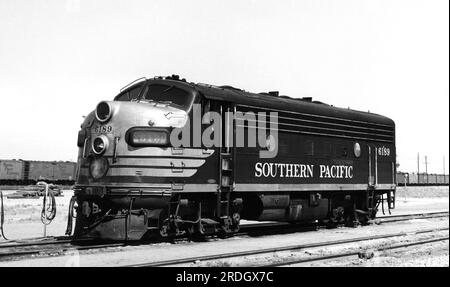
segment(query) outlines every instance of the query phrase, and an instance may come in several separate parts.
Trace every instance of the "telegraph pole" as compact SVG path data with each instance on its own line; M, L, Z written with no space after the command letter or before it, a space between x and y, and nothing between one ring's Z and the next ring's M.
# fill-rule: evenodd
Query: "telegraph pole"
M428 165L427 156L425 156L425 170L427 181L427 185L428 183L428 178L427 165Z
M443 172L444 183L445 185L446 181L445 178L446 180L445 173L445 155L443 158Z
M418 183L420 183L420 176L419 178L420 170L420 156L418 152L417 157L417 175Z

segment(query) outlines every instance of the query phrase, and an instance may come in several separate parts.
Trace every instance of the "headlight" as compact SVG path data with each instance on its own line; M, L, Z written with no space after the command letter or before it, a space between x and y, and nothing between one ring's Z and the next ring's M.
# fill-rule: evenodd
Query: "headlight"
M95 113L97 120L99 120L101 122L105 122L109 120L112 114L112 109L110 105L106 102L101 102L97 105Z
M99 179L106 175L106 174L108 170L108 162L105 158L101 157L102 158L94 158L91 160L89 168L90 174L94 179Z
M127 132L127 136L126 136L128 144L134 147L159 146L168 146L170 139L170 135L168 130L161 128L146 128L133 128Z
M99 155L105 152L108 147L109 142L108 141L107 137L103 135L100 136L95 138L92 142L92 149L94 152L94 153Z

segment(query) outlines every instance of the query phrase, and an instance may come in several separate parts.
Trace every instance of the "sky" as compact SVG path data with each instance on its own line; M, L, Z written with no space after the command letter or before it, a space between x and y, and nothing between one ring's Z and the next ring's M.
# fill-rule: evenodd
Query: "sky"
M207 0L203 1L31 0L0 0L0 159L59 160L77 160L76 139L83 118L102 100L111 100L123 86L140 77L178 74L189 81L221 85L230 85L254 92L279 90L281 94L293 97L309 97L335 106L373 112L392 118L396 123L397 156L401 171L417 171L417 154L420 154L420 170L425 171L425 155L428 162L428 172L442 173L449 170L449 0L362 0L258 1L254 0L224 1Z

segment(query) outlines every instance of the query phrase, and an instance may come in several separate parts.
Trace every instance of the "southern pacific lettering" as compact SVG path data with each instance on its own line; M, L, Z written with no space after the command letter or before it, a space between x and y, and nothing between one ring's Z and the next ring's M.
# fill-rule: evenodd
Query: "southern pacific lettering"
M321 178L331 178L342 179L353 178L353 166L345 165L320 165L316 167L311 164L297 164L275 163L263 163L259 162L255 164L255 177L279 177L314 178L314 170L318 168L318 172L315 173Z
M313 171L314 165L298 164L271 163L263 163L259 162L255 164L255 176L258 177L293 177L306 178L313 177Z

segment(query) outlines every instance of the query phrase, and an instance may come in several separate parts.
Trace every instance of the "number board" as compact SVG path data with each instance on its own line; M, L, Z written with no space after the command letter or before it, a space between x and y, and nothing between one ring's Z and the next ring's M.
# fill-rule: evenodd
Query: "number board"
M95 133L100 134L105 134L112 133L113 129L112 126L108 125L104 125L100 126L96 126L94 129Z

